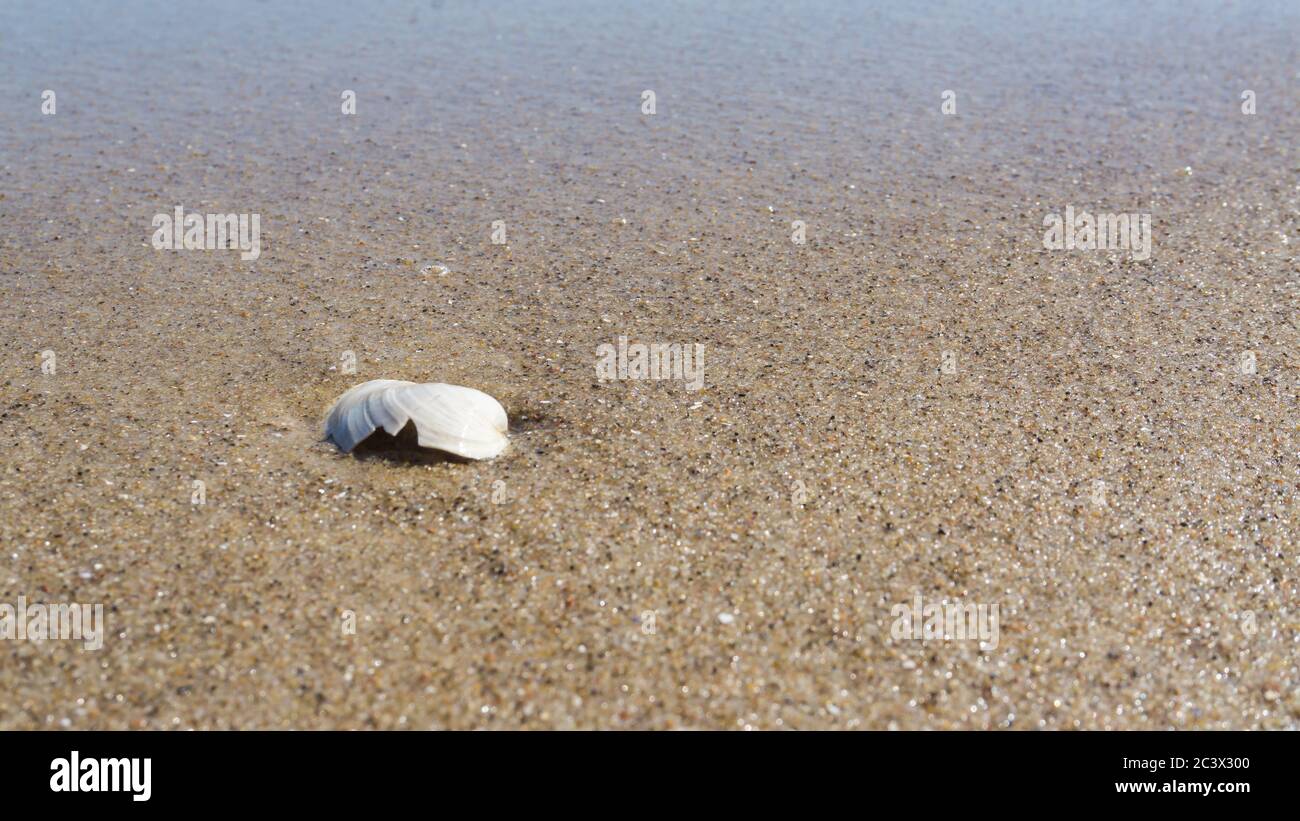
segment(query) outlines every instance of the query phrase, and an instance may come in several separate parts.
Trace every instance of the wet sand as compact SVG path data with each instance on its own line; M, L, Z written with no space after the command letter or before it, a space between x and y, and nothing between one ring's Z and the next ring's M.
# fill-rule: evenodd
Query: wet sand
M0 728L1295 728L1300 727L1300 501L1298 13L1293 3L1090 5L1087 13L1017 4L787 8L786 4L477 6L447 3L243 3L182 22L162 3L0 6L0 324L0 601L103 602L108 632L99 651L73 641L0 641ZM511 446L497 460L462 464L391 448L344 456L321 436L328 405L353 383L376 378L455 382L491 392L511 414ZM1043 249L1043 216L1066 208L1152 214L1152 255ZM596 348L619 338L704 345L704 390L675 381L598 381ZM192 212L260 213L262 253L154 250L151 218L181 205ZM997 642L894 639L891 608L916 597L1000 607ZM356 116L340 114L341 90L356 90ZM57 113L40 114L45 88L57 91ZM956 116L941 114L943 90L956 91ZM1242 114L1242 90L1256 92L1257 113ZM656 91L656 113L641 113L644 89Z

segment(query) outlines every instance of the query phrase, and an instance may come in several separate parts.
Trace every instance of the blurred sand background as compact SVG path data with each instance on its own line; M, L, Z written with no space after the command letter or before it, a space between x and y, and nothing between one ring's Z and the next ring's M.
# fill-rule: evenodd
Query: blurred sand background
M544 3L395 2L45 3L0 4L0 601L103 602L109 627L101 651L73 642L0 642L0 728L1300 728L1300 325L1300 157L1300 7L1291 2L1117 3ZM346 387L373 377L460 383L493 393L512 416L511 448L494 462L458 464L391 451L346 457L321 438L323 413ZM596 347L617 338L705 345L705 390L689 393L680 382L596 382ZM1042 218L1065 208L1152 214L1152 255L1044 251ZM262 256L152 249L152 217L175 209L261 214ZM1000 605L999 645L891 640L891 605L924 598ZM342 90L356 90L357 116L340 115ZM41 116L41 90L57 91L57 114ZM957 116L939 113L944 89L957 92ZM490 243L492 221L506 221L508 244ZM791 243L791 221L807 222L807 245ZM1257 374L1239 372L1243 350L1257 352ZM1257 93L1257 114L1242 115L1242 90ZM41 373L41 351L57 353L57 374ZM956 352L957 373L940 372L942 350ZM656 91L656 114L640 113L644 89ZM357 354L357 374L338 371L345 350Z

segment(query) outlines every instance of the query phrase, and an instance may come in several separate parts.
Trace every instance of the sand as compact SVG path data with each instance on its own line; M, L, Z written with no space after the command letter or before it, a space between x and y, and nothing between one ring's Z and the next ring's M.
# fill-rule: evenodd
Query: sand
M1297 13L1295 4L1089 4L1086 12L1021 4L787 8L785 4L476 6L448 3L232 4L181 20L164 4L0 6L0 167L0 601L103 603L108 633L98 651L76 641L0 641L0 728L1300 728L1297 535L1300 515ZM453 382L491 392L511 414L511 446L496 461L459 463L395 448L344 456L321 436L328 405L353 383L376 378ZM1151 214L1152 255L1043 248L1043 216L1066 208ZM191 211L260 214L262 253L154 250L151 219L180 205ZM704 389L676 380L597 380L597 347L620 338L704 346ZM893 608L916 598L999 607L998 641L895 638ZM356 116L340 113L342 90L356 90ZM40 114L45 88L58 92L55 115ZM941 114L943 90L956 91L956 115ZM1256 114L1241 113L1243 89L1256 92ZM656 113L641 113L643 90L656 91Z

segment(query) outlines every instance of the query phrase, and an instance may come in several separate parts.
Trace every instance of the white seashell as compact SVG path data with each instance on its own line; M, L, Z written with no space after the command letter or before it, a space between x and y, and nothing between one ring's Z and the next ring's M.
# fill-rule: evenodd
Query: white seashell
M420 446L441 450L469 459L487 459L495 457L506 447L508 423L506 412L499 402L487 394L472 388L440 383L417 383L395 380L372 380L350 388L336 401L326 419L326 435L346 453L381 427L394 437L410 422L414 422Z

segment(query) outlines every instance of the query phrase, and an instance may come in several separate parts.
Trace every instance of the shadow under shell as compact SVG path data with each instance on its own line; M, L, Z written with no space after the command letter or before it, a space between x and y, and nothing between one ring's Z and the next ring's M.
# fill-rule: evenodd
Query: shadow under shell
M418 432L414 421L410 421L394 436L379 428L355 446L349 454L363 460L380 459L398 464L425 465L445 463L467 463L473 460L443 451L420 446L418 439Z

